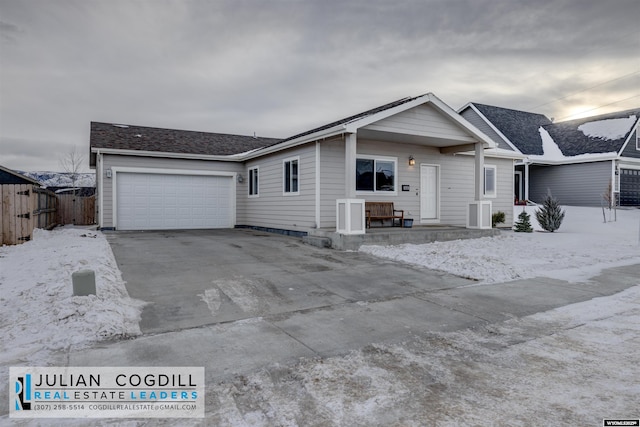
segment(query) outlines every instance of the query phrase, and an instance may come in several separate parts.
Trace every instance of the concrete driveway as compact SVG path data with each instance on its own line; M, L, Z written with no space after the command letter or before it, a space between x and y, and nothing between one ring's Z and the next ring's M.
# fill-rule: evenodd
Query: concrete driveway
M468 280L435 271L411 267L354 252L338 252L305 245L298 238L244 229L223 230L112 233L107 235L131 297L149 302L142 314L141 328L144 333L166 332L236 320L300 312L343 305L349 303L379 302L422 292L456 287L472 283ZM430 303L420 301L419 306ZM430 307L435 310L442 307Z
M131 296L149 302L142 315L141 328L145 335L135 339L100 343L88 349L69 350L68 366L205 366L207 382L214 382L233 374L246 373L275 363L286 364L303 358L344 354L372 343L404 343L425 334L479 327L620 291L636 284L640 271L640 265L609 269L585 283L572 283L543 278L537 278L480 286L460 277L390 261L355 252L342 252L308 246L296 238L242 229L236 230L112 233L107 235Z

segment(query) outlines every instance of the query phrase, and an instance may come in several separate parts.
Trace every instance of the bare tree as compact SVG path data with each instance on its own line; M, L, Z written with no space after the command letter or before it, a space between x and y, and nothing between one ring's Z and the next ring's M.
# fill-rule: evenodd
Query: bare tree
M82 164L84 161L84 156L76 151L75 145L69 152L60 159L60 167L68 174L69 174L72 181L73 191L73 217L72 221L75 226L76 220L76 210L77 188L76 184L78 179Z

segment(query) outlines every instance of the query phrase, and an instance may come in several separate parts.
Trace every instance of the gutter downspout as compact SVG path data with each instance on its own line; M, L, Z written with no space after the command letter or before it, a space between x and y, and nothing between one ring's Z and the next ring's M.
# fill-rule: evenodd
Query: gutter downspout
M320 166L321 168L320 151L320 141L316 141L315 146L315 217L316 229L321 229L321 217L320 213L321 197L320 193L321 189L320 181L321 177L321 173Z
M529 171L530 161L528 158L524 160L524 182L525 180L524 187L524 192L525 190L524 199L529 202Z
M103 216L104 209L103 196L104 192L103 177L104 172L103 169L103 161L102 154L98 148L96 153L97 161L97 174L99 199L98 208L98 225L99 229L103 227L104 221L104 214Z

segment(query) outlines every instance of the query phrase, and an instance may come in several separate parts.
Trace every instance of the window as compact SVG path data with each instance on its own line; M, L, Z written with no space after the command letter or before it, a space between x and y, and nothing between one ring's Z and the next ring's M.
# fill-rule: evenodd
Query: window
M259 192L259 178L258 180L259 174L258 167L254 167L249 169L248 173L248 177L249 181L248 186L249 196L258 196Z
M284 165L283 178L284 184L283 188L284 194L299 194L299 158L293 158L284 160L283 165Z
M496 166L491 166L485 165L484 170L484 196L489 197L496 197Z
M365 156L358 156L356 160L356 191L385 192L396 193L396 185L395 181L397 158L377 158Z

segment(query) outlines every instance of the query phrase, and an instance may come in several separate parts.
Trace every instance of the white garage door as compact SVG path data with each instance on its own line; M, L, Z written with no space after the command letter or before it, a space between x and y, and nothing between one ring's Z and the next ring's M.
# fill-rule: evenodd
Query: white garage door
M119 172L117 176L117 219L116 228L122 230L200 229L209 228L229 228L234 226L233 216L232 178L223 176L178 175Z

